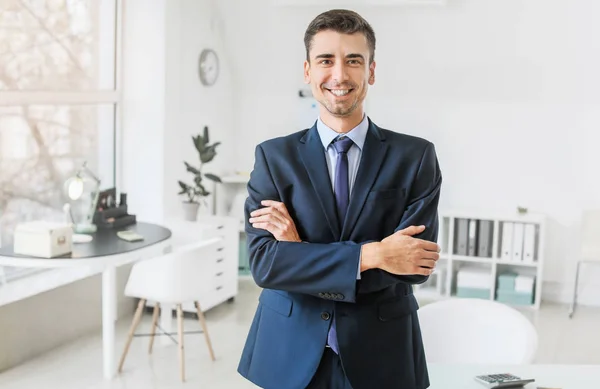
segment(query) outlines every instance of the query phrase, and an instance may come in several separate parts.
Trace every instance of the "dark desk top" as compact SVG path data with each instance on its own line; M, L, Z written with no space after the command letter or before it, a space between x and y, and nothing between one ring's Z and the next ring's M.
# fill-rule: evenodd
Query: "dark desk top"
M89 258L119 254L143 248L158 243L171 237L171 231L168 229L159 225L142 222L138 222L135 224L121 228L111 229L99 229L93 236L93 241L86 243L73 243L73 249L72 253L57 258ZM117 237L116 231L132 230L143 236L145 240L134 242L128 242ZM5 247L0 248L0 256L23 258L32 258L29 256L16 254L12 251L14 246L10 245Z

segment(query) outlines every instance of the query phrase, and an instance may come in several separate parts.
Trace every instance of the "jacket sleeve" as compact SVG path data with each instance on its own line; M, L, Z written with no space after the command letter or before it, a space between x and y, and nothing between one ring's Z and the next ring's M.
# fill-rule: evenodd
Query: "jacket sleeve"
M430 142L425 150L411 188L409 203L395 232L411 226L425 225L425 230L420 234L413 236L420 239L437 242L438 228L438 207L442 177L434 146ZM372 269L362 273L358 288L358 293L369 293L382 290L397 283L418 284L425 282L429 276L417 275L395 275L380 269Z
M248 185L248 197L245 203L245 227L248 243L250 270L257 285L263 288L282 290L312 295L322 298L332 298L340 301L355 302L357 275L361 248L361 244L350 242L337 242L328 244L310 243L284 242L277 241L270 232L252 227L248 220L251 212L261 207L261 200L269 200L282 201L273 179L263 149L260 144L255 151L255 164Z

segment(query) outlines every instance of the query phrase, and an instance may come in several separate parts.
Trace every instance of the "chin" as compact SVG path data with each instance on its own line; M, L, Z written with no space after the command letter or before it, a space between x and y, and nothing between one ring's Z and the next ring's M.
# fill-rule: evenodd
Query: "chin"
M328 111L333 115L340 117L345 117L350 116L355 112L358 107L358 104L354 104L348 107L346 106L332 106L328 107Z

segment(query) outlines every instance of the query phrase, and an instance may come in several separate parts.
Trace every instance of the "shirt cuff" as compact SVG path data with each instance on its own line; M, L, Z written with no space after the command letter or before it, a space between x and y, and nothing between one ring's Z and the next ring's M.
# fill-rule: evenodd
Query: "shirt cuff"
M361 279L361 270L360 272L361 267L362 253L361 251L359 258L357 273L357 275L356 279L359 280Z

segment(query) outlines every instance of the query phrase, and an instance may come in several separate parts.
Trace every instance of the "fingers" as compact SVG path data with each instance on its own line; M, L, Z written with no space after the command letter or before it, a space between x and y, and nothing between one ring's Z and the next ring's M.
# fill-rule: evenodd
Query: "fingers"
M433 268L417 267L415 269L413 274L420 275L428 276L432 274L434 270Z
M434 251L422 250L421 254L421 258L424 259L436 261L439 260L440 256L440 254L439 253Z
M404 229L397 232L398 234L412 236L420 233L424 231L425 230L425 226L423 225L419 225L421 226L410 226Z
M284 204L280 202L269 200L265 200L260 203L266 207L258 209L250 213L249 221L255 229L256 228L266 230L272 234L278 239L289 232L294 224Z
M262 202L261 200L261 205L268 207L272 207L277 210L283 214L287 216L289 216L289 214L285 205L283 202L274 201L272 200L263 200Z
M287 224L287 220L280 215L275 212L271 212L273 213L266 214L256 217L250 217L249 221L255 228L255 224L270 224L279 229L284 229L288 223Z
M254 211L250 213L251 218L252 217L255 217L269 214L274 213L280 213L280 211L276 208L272 207L268 206L270 207L261 208Z
M428 259L423 259L417 262L419 267L423 267L431 269L434 269L436 265L437 261L436 260Z
M418 243L419 247L427 251L438 253L441 251L441 248L437 243L425 240L418 239Z

